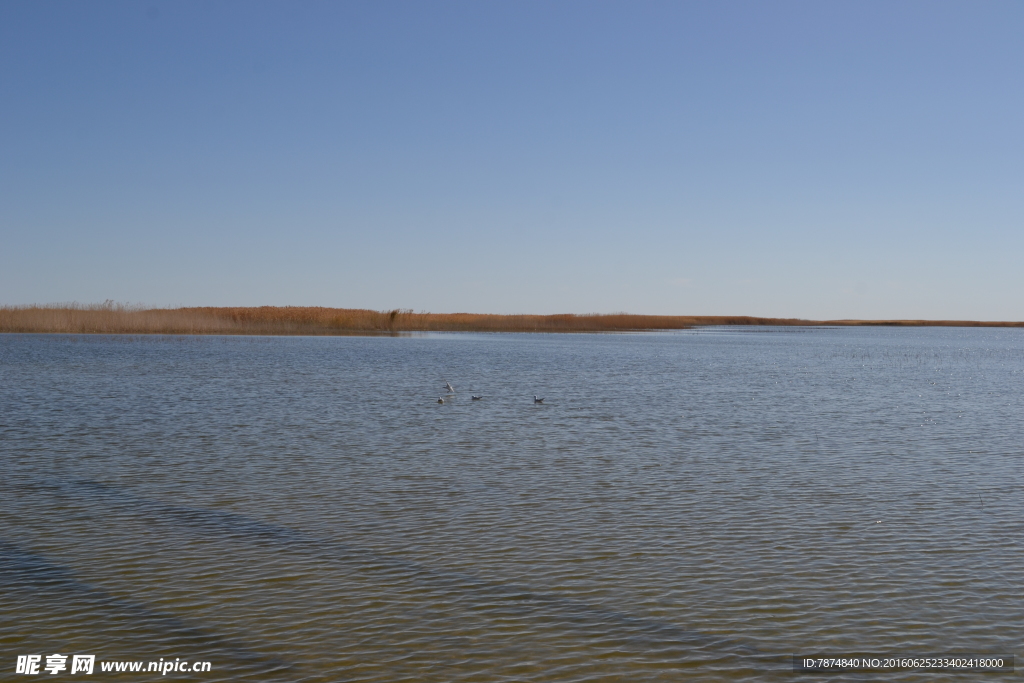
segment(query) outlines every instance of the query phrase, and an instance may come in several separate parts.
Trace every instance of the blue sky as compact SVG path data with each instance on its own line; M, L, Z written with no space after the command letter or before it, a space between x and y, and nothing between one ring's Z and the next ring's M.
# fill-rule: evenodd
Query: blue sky
M1024 319L1024 4L1007 2L195 2L1 2L0 13L0 304L114 300L159 305L303 305L478 312L614 312L864 318Z

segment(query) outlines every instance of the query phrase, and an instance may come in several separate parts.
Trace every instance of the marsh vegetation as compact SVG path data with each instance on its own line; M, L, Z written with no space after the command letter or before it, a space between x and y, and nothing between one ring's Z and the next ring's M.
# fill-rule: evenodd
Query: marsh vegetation
M614 314L497 315L493 314L414 312L410 309L377 310L295 306L150 308L107 302L100 304L65 304L0 307L0 332L13 333L300 335L368 335L419 332L607 332L643 330L668 330L717 325L796 326L833 325L956 326L1024 327L1024 322L942 321L910 320L843 320L821 321L740 316L673 316Z

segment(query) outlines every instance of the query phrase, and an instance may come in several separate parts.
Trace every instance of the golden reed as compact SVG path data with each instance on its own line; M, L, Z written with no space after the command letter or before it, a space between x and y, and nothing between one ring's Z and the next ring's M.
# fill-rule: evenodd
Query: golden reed
M849 320L819 321L739 316L665 316L618 314L499 315L462 313L438 314L399 309L384 311L314 307L196 307L165 309L108 303L102 304L65 304L38 306L0 306L0 333L147 334L330 335L365 335L436 331L482 332L601 332L686 329L697 326L722 325L795 326L837 325L1024 327L1024 322L942 321L908 320Z

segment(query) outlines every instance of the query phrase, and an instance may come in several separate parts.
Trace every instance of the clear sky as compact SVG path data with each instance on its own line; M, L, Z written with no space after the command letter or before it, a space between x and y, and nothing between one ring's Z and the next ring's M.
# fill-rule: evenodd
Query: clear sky
M1024 319L1024 2L526 2L64 2L0 0L0 304L119 301L161 305L301 305L506 313L615 312L805 317Z

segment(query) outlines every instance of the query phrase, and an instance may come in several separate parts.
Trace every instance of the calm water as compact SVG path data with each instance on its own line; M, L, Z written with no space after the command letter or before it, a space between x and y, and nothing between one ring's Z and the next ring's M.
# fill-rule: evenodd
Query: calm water
M0 677L13 676L16 654L95 654L99 660L209 659L214 670L193 680L326 681L561 681L793 680L790 656L810 652L1024 652L1024 498L1024 330L862 328L773 331L712 330L642 335L446 335L406 338L107 337L0 335ZM447 378L458 392L445 406L435 403ZM942 680L943 676L901 674L899 680ZM118 680L152 679L153 674L119 674Z

